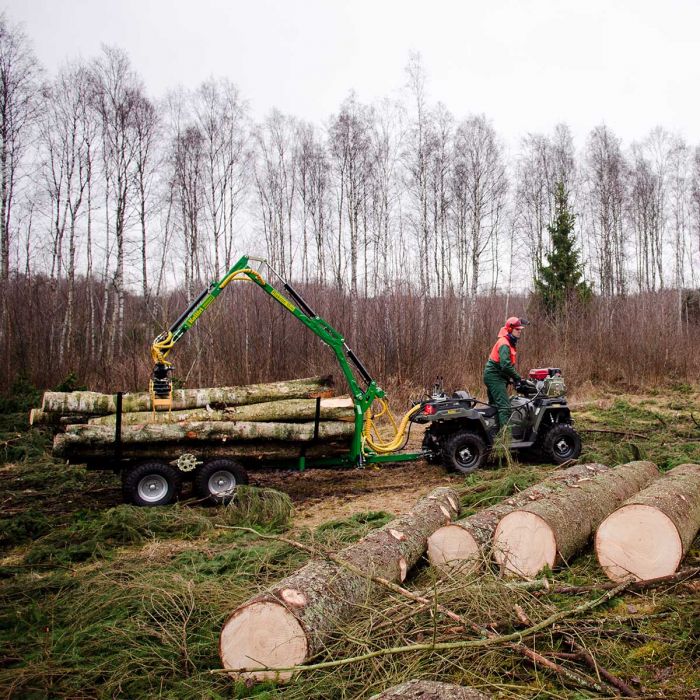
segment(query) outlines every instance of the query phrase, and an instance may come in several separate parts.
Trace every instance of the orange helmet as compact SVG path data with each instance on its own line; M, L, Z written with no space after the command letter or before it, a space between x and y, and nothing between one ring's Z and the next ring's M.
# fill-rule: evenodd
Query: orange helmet
M506 330L510 332L512 330L518 330L522 329L525 325L529 325L527 319L515 317L511 317L506 320L505 326Z

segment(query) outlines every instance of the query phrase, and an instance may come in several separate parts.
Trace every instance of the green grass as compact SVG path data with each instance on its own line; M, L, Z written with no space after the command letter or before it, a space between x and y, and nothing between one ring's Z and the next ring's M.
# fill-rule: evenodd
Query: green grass
M212 509L186 503L164 508L137 508L121 505L117 477L62 465L48 456L49 434L27 430L25 414L0 415L0 501L3 505L0 535L0 698L244 698L299 700L366 697L412 676L476 686L500 698L589 698L592 693L562 684L555 675L532 666L507 648L385 656L332 671L315 671L284 687L269 683L249 686L209 672L219 667L218 634L228 614L239 604L305 564L309 556L284 543L230 527L254 527L266 533L285 532L292 521L291 504L286 495L245 488L229 507ZM606 668L631 683L636 690L663 697L690 697L690 688L699 684L700 630L697 581L667 589L620 596L569 628ZM645 433L646 439L585 431L583 460L619 463L638 455L658 462L664 469L686 461L700 462L700 431L690 415L700 416L700 396L682 387L645 400L622 395L600 406L594 401L575 413L578 427ZM424 562L411 573L407 586L428 593L439 591L440 601L473 622L497 622L499 633L517 629L516 602L533 621L596 596L542 596L511 588L491 571L469 579L441 582ZM409 616L410 604L391 594L362 608L340 631L320 659L342 658L373 649L431 640L456 640L475 636L427 609ZM506 468L492 467L455 482L466 514L490 505L544 478L553 466L517 462ZM377 509L294 534L297 539L336 551L390 520L377 498ZM590 549L565 568L548 574L551 581L579 585L605 582ZM567 651L559 638L544 631L531 641L542 652ZM687 565L700 565L700 539L687 557Z

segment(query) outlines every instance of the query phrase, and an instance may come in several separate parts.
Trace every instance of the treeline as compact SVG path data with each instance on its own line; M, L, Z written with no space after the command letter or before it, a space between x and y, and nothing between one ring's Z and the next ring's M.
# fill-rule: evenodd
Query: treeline
M309 284L297 288L314 310L339 330L378 383L396 398L417 397L441 377L447 390L466 388L485 399L481 376L487 355L504 318L514 311L531 318L518 350L521 373L532 367L561 366L569 385L577 389L607 384L629 389L672 382L695 382L700 373L695 334L678 332L676 309L679 297L672 290L611 297L596 296L588 303L564 307L555 319L546 315L530 296L480 295L474 299L453 294L425 297L410 284L399 284L383 295L356 298L332 285ZM95 325L105 290L83 278L76 286L76 310L71 338L67 338L64 319L68 282L63 279L55 289L51 278L14 277L8 287L9 332L2 347L2 387L7 388L20 375L39 387L54 387L71 375L82 385L106 392L146 390L152 366L149 350L155 331L177 317L188 301L181 290L146 302L140 295L125 296L124 334L114 339L112 327ZM311 332L254 284L233 283L172 351L176 380L188 387L231 385L332 373L338 381L338 391L346 390L334 354ZM683 297L690 327L700 324L700 306L697 294ZM61 343L69 345L72 351L60 353ZM94 315L92 297L99 310Z
M4 367L0 380L5 387L21 369L46 386L71 367L96 385L144 384L142 352L154 336L209 279L220 277L243 251L268 258L281 273L328 300L342 330L359 334L357 342L376 362L379 375L422 381L431 363L423 352L438 339L447 364L472 376L471 351L481 359L484 343L504 316L525 307L524 296L547 258L557 183L563 183L576 216L576 233L587 279L597 296L588 312L597 320L643 307L656 328L668 322L667 336L686 344L690 318L682 289L695 287L700 253L700 149L658 126L641 142L624 145L607 125L596 126L578 149L564 123L548 134L525 134L516 153L508 153L486 115L453 116L446 106L429 101L426 75L418 55L409 56L403 100L364 104L352 93L321 126L273 111L257 124L244 97L229 79L208 79L193 91L177 87L159 100L151 97L126 53L108 46L96 58L69 62L50 75L36 61L29 38L4 15L0 19L0 313ZM196 342L200 355L224 337L234 343L227 365L218 352L194 364L190 378L205 381L253 379L265 365L275 376L303 369L279 358L274 330L292 331L256 306L219 327L210 319ZM637 357L652 375L685 371L675 351L653 366ZM244 340L240 319L269 340ZM624 381L628 370L604 371ZM362 334L374 330L372 344Z

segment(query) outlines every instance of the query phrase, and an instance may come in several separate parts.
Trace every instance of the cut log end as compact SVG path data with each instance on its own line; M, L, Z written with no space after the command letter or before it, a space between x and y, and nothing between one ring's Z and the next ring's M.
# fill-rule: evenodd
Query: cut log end
M454 525L449 525L438 529L428 539L428 557L431 564L445 571L458 570L462 573L468 573L478 568L480 561L480 551L478 545L471 534L461 527Z
M289 668L301 664L307 657L308 643L302 626L292 613L283 606L273 601L268 600L255 602L236 611L224 625L220 639L220 654L224 669L232 670L232 675L258 680L274 680L285 681L291 678L292 672L277 672L264 669L279 668Z
M674 574L683 556L682 542L677 529L668 516L653 506L637 504L630 504L620 508L608 517L601 525L596 534L595 547L598 560L608 577L614 581L623 581L631 575L638 580L646 580Z
M536 576L546 566L553 567L556 561L557 549L555 536L550 526L538 515L518 509L508 514L499 523L494 534L494 557L503 572L527 578Z

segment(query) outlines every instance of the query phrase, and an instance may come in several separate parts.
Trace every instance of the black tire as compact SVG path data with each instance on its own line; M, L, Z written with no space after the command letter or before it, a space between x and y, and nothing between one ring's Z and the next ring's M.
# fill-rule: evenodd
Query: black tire
M172 503L178 495L181 483L180 473L173 467L163 462L147 462L138 465L123 475L122 486L125 501L134 505L148 507L166 505Z
M213 504L226 504L233 499L236 487L241 484L248 484L248 475L245 469L236 461L229 459L214 459L201 466L197 471L194 478L194 484L195 492L202 498Z
M556 464L562 464L570 460L578 458L581 453L582 448L582 444L580 436L572 426L568 424L557 424L551 428L546 434L542 443L542 451L545 457L549 459Z
M484 465L488 456L488 449L484 440L479 434L469 430L461 430L443 439L442 448L443 463L448 469L457 471L463 474L470 474Z

